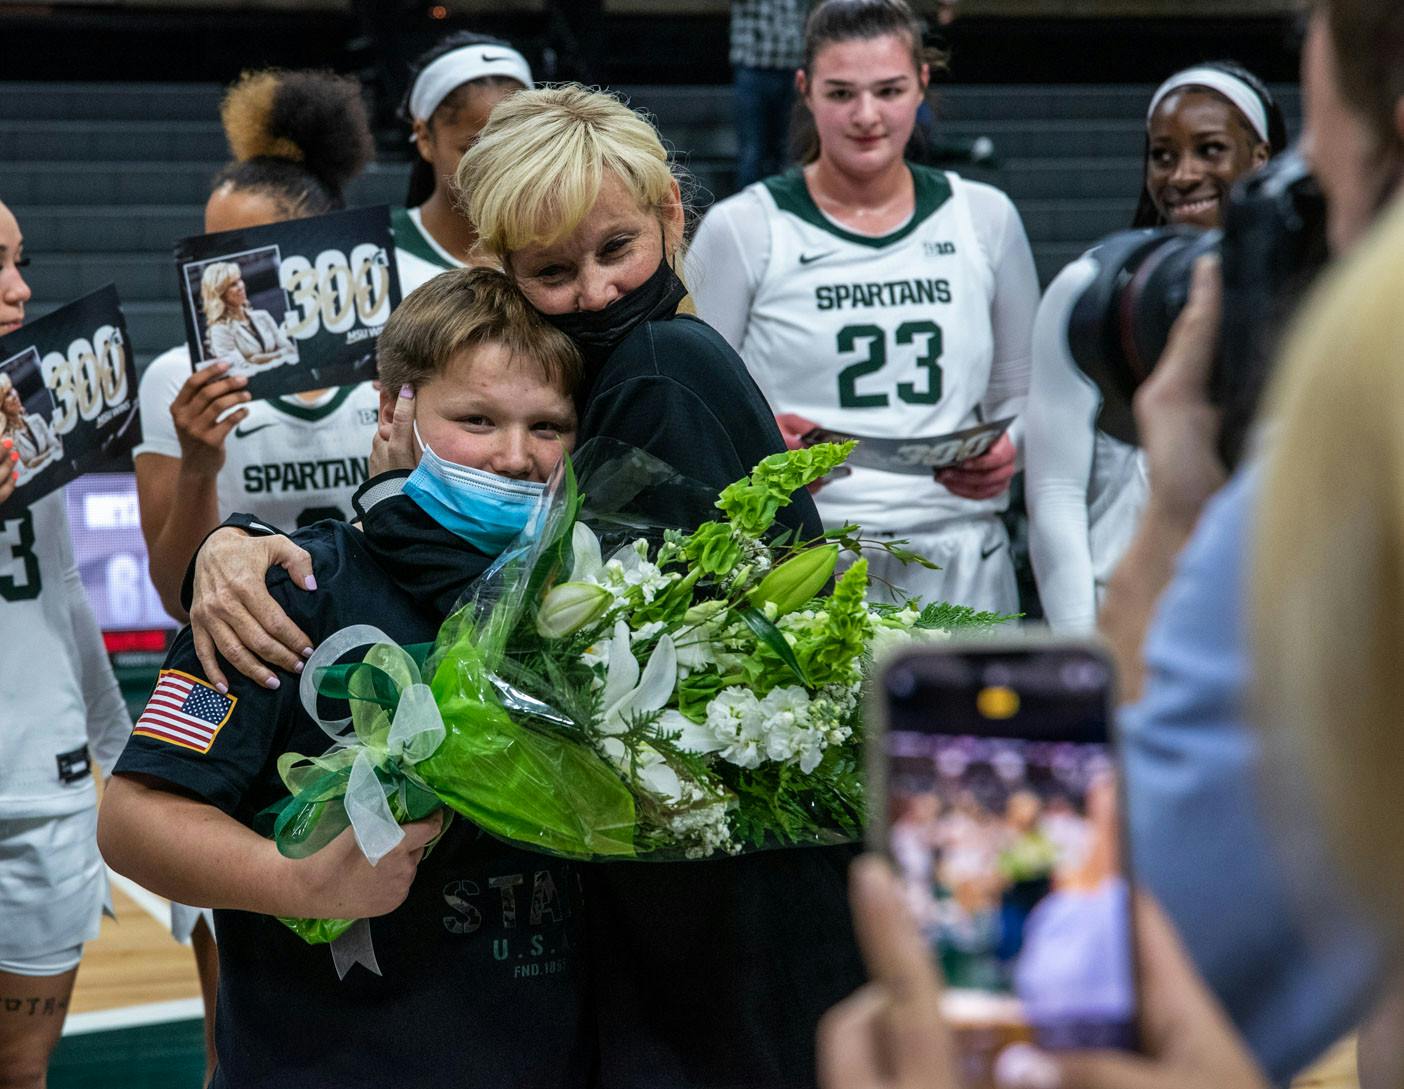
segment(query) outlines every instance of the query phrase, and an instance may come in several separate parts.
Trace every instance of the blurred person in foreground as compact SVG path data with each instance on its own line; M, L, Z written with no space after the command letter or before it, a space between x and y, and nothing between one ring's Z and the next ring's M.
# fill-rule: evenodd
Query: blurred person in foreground
M1147 911L1140 928L1147 1043L1152 1059L1023 1057L1002 1067L1005 1084L1033 1087L1263 1084L1218 1013L1219 1002L1272 1082L1285 1082L1380 1005L1360 1040L1361 1080L1367 1086L1398 1084L1398 1002L1378 998L1388 978L1393 932L1370 923L1369 906L1397 918L1379 891L1399 889L1397 824L1373 812L1398 790L1387 743L1367 731L1398 706L1382 689L1393 677L1398 638L1362 646L1359 630L1399 623L1388 601L1395 582L1368 527L1393 513L1356 487L1367 467L1385 479L1367 484L1376 491L1392 486L1388 459L1372 453L1368 426L1334 404L1335 398L1388 402L1392 360L1376 351L1369 371L1354 338L1330 323L1377 291L1397 300L1404 270L1385 256L1400 249L1399 211L1389 229L1303 313L1289 371L1313 366L1315 403L1281 397L1284 410L1267 439L1283 448L1263 515L1265 556L1284 549L1297 576L1259 572L1262 639L1256 663L1250 663L1246 609L1250 553L1265 473L1254 457L1230 479L1216 452L1220 417L1206 396L1220 323L1220 281L1212 261L1197 267L1192 297L1153 376L1137 395L1137 420L1148 457L1151 498L1136 538L1109 586L1100 624L1118 658L1129 706L1122 718L1133 873L1162 903L1214 998L1202 991L1157 912ZM1307 153L1327 199L1331 245L1340 257L1371 234L1384 208L1398 200L1404 168L1404 8L1394 0L1317 0L1303 58ZM835 1013L820 1053L834 1059L838 1033L860 1038L880 1020L896 1053L887 1069L902 1071L905 1051L925 1049L920 1074L908 1077L828 1067L831 1085L937 1085L949 1048L921 1037L911 1011L932 988L908 973ZM1350 515L1314 514L1282 465L1299 450L1303 459L1331 456L1333 501ZM1259 784L1268 781L1260 739L1285 734L1312 740L1280 747L1271 801L1259 797ZM863 871L859 932L884 910L883 879ZM1325 836L1297 782L1309 773L1321 783ZM1255 673L1271 686L1256 732L1248 712ZM1361 579L1372 568L1377 581L1324 597L1333 577ZM1374 874L1359 900L1348 878L1362 862ZM1297 658L1282 658L1281 641L1295 641ZM1349 668L1326 674L1337 653Z
M1396 364L1404 329L1397 288L1404 275L1404 203L1398 203L1380 230L1319 292L1287 349L1270 408L1280 430L1256 471L1259 492L1248 591L1257 678L1251 694L1275 791L1270 804L1285 812L1305 804L1320 816L1331 858L1379 921L1382 942L1393 954L1404 936L1404 844L1399 837L1404 744L1397 722L1404 686L1396 661L1404 633L1404 369ZM834 1089L955 1089L954 1045L940 1018L941 985L894 876L882 862L868 857L853 867L852 895L857 931L874 981L830 1013L819 1032L820 1063L825 1085ZM1008 1089L1163 1089L1199 1083L1222 1089L1258 1089L1270 1084L1199 977L1168 921L1148 898L1136 904L1145 1055L1047 1054L1016 1044L996 1067L997 1082ZM1398 1085L1404 1041L1397 1033L1372 1053L1379 1064L1365 1084ZM1355 437L1351 444L1337 441L1343 429ZM1354 562L1339 562L1348 547Z
M1219 414L1206 395L1221 323L1219 277L1211 262L1196 269L1192 298L1151 378L1137 394L1136 415L1148 462L1150 493L1142 524L1108 587L1100 627L1116 653L1128 706L1121 714L1133 873L1160 900L1198 967L1273 1080L1286 1081L1367 1016L1384 981L1379 941L1330 860L1309 816L1289 823L1260 796L1263 755L1246 706L1255 671L1247 640L1248 553L1261 482L1258 459L1251 454L1230 480L1217 453ZM1404 152L1404 8L1394 0L1318 0L1313 7L1302 63L1305 116L1303 148L1326 198L1328 235L1333 254L1340 259L1371 233L1383 209L1399 196ZM1330 530L1303 517L1294 540ZM1366 1033L1361 1063L1369 1065L1376 1035ZM1269 443L1288 430L1279 424L1262 432ZM1306 911L1301 898L1309 886L1319 896ZM1352 430L1334 440L1354 449Z

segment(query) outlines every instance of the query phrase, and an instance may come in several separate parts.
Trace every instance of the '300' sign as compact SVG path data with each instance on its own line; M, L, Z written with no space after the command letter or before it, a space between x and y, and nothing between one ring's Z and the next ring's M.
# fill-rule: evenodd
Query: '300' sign
M310 340L324 329L333 334L347 333L357 324L377 328L385 323L390 313L390 273L385 249L372 243L363 243L354 247L349 256L337 249L325 249L313 260L296 254L281 261L280 279L298 313L287 316L287 333L298 340Z
M120 330L105 323L90 337L79 337L69 344L66 352L50 351L41 360L41 371L44 382L56 401L56 408L50 426L55 433L61 435L71 432L78 422L95 420L104 410L124 404L129 396L127 346Z

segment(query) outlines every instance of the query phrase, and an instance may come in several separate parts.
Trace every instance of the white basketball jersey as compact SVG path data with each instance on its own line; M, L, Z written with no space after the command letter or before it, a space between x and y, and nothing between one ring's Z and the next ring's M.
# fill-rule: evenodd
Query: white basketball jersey
M1095 433L1092 471L1088 491L1088 521L1089 543L1097 598L1099 605L1107 584L1134 537L1149 495L1149 483L1144 452L1138 448L1125 443L1099 430Z
M996 281L994 267L975 230L965 182L956 175L913 165L916 207L909 223L881 238L852 233L826 217L814 202L799 171L757 184L769 214L769 262L755 295L740 354L776 412L799 414L829 429L874 437L927 437L955 431L980 422L979 405L989 385L994 349L991 310ZM912 532L948 519L1003 509L1005 498L979 503L954 497L930 478L855 468L851 476L826 486L816 499L826 524L859 523L871 531Z
M420 209L397 208L391 209L391 221L396 243L396 261L403 298L441 272L466 267L464 263L457 260L433 239L423 227Z
M88 743L89 707L83 684L85 652L92 658L91 669L106 671L103 680L115 695L116 687L101 647L80 647L73 595L83 592L76 578L64 493L60 490L36 501L25 511L0 518L0 622L8 636L5 653L0 656L0 817L49 816L76 811L93 803L93 777L65 778L61 756L78 752ZM131 727L119 699L107 701L115 707L110 712L93 708L90 713L111 717L113 726Z
M248 415L226 436L226 461L216 480L220 517L236 512L251 514L287 532L326 518L349 520L353 515L351 497L367 476L367 461L376 426L380 396L369 382L328 391L318 403L308 404L293 396L248 402ZM179 458L181 453L168 408L191 372L187 348L171 349L152 362L140 381L144 438L133 454L156 453Z

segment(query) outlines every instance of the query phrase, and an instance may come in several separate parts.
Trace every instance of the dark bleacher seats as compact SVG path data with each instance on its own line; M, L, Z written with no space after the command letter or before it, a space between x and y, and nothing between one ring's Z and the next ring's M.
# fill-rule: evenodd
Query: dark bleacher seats
M36 296L35 315L111 280L120 287L141 363L184 338L170 252L174 239L199 231L208 182L227 155L217 118L218 88L201 84L10 84L0 84L0 196L17 212L35 261L30 277ZM949 86L942 95L941 132L953 138L991 137L1001 166L967 173L1005 188L1023 213L1044 281L1100 235L1128 224L1137 191L1147 86ZM729 87L626 87L632 102L656 114L663 136L697 180L699 208L729 193L735 144ZM396 202L404 195L405 163L374 164L352 189L352 203ZM1285 90L1283 104L1293 118L1299 109L1295 91Z

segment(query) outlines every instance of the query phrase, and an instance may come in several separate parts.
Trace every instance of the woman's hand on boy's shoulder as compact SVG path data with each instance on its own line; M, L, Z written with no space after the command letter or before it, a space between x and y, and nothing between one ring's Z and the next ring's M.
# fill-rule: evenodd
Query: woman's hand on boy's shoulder
M238 527L224 527L211 534L197 554L190 612L191 632L198 657L208 679L222 691L228 691L228 679L220 667L220 657L244 675L267 688L281 687L270 666L294 674L302 672L303 659L311 655L311 640L290 618L268 591L265 577L269 568L283 566L294 584L310 591L317 589L310 555L286 536L250 537Z

